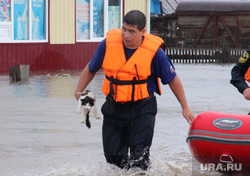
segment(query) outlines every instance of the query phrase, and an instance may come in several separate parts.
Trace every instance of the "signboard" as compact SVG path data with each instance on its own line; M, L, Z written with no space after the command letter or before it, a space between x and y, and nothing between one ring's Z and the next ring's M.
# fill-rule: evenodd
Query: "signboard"
M11 26L1 26L0 29L0 41L3 40L10 40L11 38Z

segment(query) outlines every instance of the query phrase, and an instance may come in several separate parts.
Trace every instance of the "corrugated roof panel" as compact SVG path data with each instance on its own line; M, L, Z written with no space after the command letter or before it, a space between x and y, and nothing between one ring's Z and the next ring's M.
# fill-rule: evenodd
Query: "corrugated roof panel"
M180 2L176 9L176 13L187 13L194 12L192 13L199 12L241 12L250 12L250 1L183 1L181 2Z

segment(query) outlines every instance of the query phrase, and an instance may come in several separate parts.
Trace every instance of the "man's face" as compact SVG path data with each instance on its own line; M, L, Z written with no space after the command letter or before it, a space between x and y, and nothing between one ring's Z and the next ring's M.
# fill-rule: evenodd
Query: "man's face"
M142 39L143 34L144 36L145 30L144 28L142 31L140 31L138 30L137 25L130 25L124 22L122 28L122 36L124 44L127 48L134 49L138 48L140 46Z

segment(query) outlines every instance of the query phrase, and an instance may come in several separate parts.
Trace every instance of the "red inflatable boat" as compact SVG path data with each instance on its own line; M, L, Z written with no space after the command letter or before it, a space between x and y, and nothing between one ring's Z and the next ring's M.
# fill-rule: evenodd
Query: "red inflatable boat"
M193 156L197 161L201 163L201 168L209 170L222 171L239 171L244 173L248 175L250 174L250 115L240 115L223 113L208 111L198 115L190 127L189 133L187 139L188 144L190 149Z

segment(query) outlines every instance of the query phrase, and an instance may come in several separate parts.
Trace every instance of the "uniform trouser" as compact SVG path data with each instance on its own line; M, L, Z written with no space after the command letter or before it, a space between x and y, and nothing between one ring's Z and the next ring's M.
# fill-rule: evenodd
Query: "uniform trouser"
M115 165L122 168L139 167L144 170L148 169L150 163L149 159L150 151L154 130L155 120L155 116L157 112L157 105L155 96L151 96L146 99L133 103L121 104L115 102L108 97L106 101L102 107L102 112L104 116L102 132L103 136L103 145L104 153L107 162ZM130 156L127 155L130 149Z

